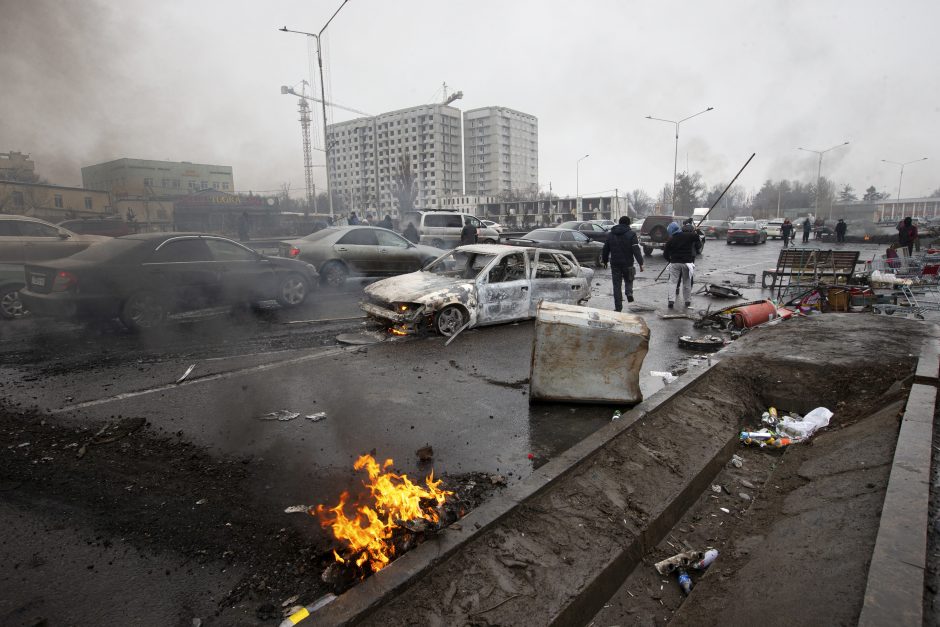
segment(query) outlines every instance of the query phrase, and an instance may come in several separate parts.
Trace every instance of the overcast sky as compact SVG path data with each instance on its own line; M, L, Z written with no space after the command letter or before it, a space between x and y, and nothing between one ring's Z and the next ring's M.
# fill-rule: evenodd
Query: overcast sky
M859 189L872 185L896 194L899 169L880 160L907 161L926 156L929 160L904 169L903 196L924 196L940 186L940 84L936 77L940 1L901 1L608 1L565 2L350 0L326 31L327 99L373 114L439 100L442 82L465 93L459 109L501 104L539 117L540 184L562 195L575 193L575 162L581 155L581 193L641 188L654 195L673 175L674 126L645 119L645 115L678 120L710 106L716 109L682 124L679 139L679 170L700 171L708 184L726 183L754 151L758 155L738 181L751 193L767 178L813 179L818 158L795 148L825 149L845 141L851 143L824 156L823 175ZM243 2L216 0L192 1L0 0L0 151L30 152L41 174L56 184L79 185L81 166L126 156L231 165L239 190L274 191L288 181L297 196L303 193L303 164L296 98L281 95L278 87L311 77L306 37L278 32L280 26L317 32L342 0ZM335 121L356 116L334 109ZM314 169L318 187L323 185L323 168Z

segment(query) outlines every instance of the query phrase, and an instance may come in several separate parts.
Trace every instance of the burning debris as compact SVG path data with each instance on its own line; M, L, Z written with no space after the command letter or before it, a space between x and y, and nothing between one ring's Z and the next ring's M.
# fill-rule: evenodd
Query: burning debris
M427 534L436 532L455 521L465 513L454 493L441 487L443 481L434 479L432 471L425 480L425 486L416 485L404 474L400 475L390 471L394 460L388 459L380 465L372 455L362 455L354 464L355 470L365 470L369 479L362 484L368 489L370 503L357 503L351 516L346 513L350 496L348 492L342 492L338 504L332 507L318 506L308 512L319 517L322 526L331 530L335 538L345 545L341 551L333 550L335 561L323 572L322 579L339 591L384 568L395 558L423 541Z

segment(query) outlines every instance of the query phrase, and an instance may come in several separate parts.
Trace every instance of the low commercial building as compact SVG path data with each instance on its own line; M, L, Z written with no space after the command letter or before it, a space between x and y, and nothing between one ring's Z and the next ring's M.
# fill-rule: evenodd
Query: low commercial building
M179 162L124 158L81 168L83 186L87 188L108 191L114 199L171 197L189 195L205 189L233 193L234 189L232 166L191 163L187 161Z
M46 220L55 223L68 219L106 217L115 213L108 192L81 188L11 181L0 181L0 213L26 215Z
M173 231L210 232L234 237L238 235L240 221L244 219L248 221L250 234L253 236L277 230L281 223L278 198L226 193L209 189L191 195L174 199L173 204Z
M466 213L497 222L511 228L525 228L537 226L551 226L564 221L575 220L609 219L616 221L622 216L630 216L635 215L626 198L619 195L580 197L580 210L576 198L559 198L516 201L501 201L491 196L470 196L460 195L443 199L441 208Z
M0 180L15 181L34 182L38 181L38 177L35 173L35 165L28 154L13 151L5 153L0 153Z

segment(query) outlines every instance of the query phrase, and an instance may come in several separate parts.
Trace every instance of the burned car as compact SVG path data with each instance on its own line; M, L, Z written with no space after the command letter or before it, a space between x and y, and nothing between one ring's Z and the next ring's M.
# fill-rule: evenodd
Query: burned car
M365 298L360 307L372 317L391 323L393 331L400 333L418 332L431 329L444 336L450 336L464 328L514 321L534 317L537 305L542 300L579 305L590 298L593 270L580 266L571 253L563 251L502 245L479 244L458 247L417 272L381 280L365 288Z

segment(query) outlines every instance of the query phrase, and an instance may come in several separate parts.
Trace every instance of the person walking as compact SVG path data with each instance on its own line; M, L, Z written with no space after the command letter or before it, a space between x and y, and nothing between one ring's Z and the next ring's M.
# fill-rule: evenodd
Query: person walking
M631 222L628 216L622 216L616 225L612 227L604 244L602 252L602 262L605 266L610 264L613 287L614 307L617 312L622 311L623 292L626 292L627 302L634 302L633 287L636 271L634 264L634 259L639 268L643 272L644 259L637 235L630 227Z
M847 225L844 220L845 219L840 218L837 223L835 227L836 238L838 243L844 243L847 229Z
M419 244L420 237L414 223L409 221L406 226L403 232L403 236L409 241L415 244Z
M912 222L912 218L909 216L904 218L902 222L897 225L897 229L899 233L899 245L902 247L906 247L908 251L908 256L912 255L915 242L919 236L917 228Z
M393 222L390 214L386 214L382 221L377 224L378 227L384 228L390 230L394 230Z
M238 225L239 240L242 242L246 242L249 240L250 230L250 220L249 216L247 212L243 212L239 220Z
M809 236L812 229L812 223L808 217L806 217L802 224L803 234L802 239L802 243L806 244L809 240Z
M685 224L679 233L675 235L667 242L663 251L663 256L668 263L669 276L667 290L668 308L674 308L673 294L678 294L679 284L681 283L682 293L686 308L691 307L691 291L695 265L696 247L699 240L692 224Z
M348 221L348 225L352 226L361 224L360 223L360 221L358 217L354 211L351 211L349 214Z
M468 223L461 229L460 240L460 245L476 244L478 239L477 228Z
M794 228L792 224L789 219L785 219L783 224L781 227L781 234L783 242L783 247L787 248L790 242L792 241Z

